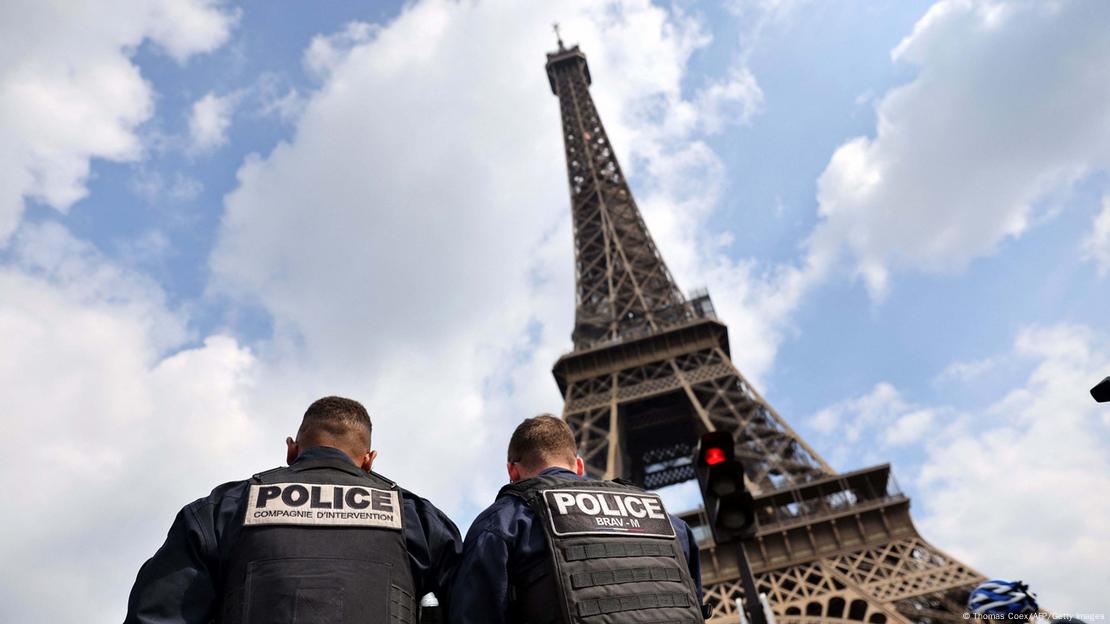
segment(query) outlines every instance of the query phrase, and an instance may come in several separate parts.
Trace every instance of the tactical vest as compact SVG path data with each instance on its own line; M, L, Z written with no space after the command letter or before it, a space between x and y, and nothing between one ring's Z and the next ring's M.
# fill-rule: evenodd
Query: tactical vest
M517 624L693 624L703 622L695 587L674 528L658 496L629 485L611 481L582 480L546 475L505 486L499 494L520 497L535 513L546 534L550 556L541 568L513 570L512 620Z
M417 604L402 522L402 503L398 486L373 473L368 474L342 459L304 459L292 465L258 474L251 479L241 525L226 548L222 576L224 588L219 624L415 624Z

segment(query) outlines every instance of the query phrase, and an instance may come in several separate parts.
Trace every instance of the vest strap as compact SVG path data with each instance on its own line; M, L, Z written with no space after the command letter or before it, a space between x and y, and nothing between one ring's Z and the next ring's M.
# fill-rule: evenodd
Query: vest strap
M417 600L412 593L394 584L390 589L390 601L389 608L391 624L416 624L418 616Z
M675 568L655 567L636 568L573 574L571 575L572 585L576 589L600 586L614 585L637 582L656 581L668 581L681 583L683 579L680 570Z
M669 542L627 541L622 540L567 546L564 550L564 555L567 562L607 558L644 557L659 556L675 558L674 550Z
M690 597L685 593L646 593L586 600L578 602L577 606L578 614L583 617L629 611L657 608L678 607L683 608L691 605Z

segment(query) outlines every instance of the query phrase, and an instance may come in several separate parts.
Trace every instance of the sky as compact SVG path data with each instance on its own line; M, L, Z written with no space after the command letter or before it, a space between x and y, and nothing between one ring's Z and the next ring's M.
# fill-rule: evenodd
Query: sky
M990 577L1023 580L1056 612L1105 612L1110 552L1110 407L1093 403L1087 389L1110 372L1110 36L1110 4L1096 0L819 2L802 0L520 2L421 0L406 2L20 1L0 5L0 402L6 411L0 483L20 501L0 517L0 620L13 622L120 621L135 572L158 547L178 509L216 486L282 463L285 443L309 402L331 393L358 398L372 412L379 471L436 503L464 530L505 480L502 456L511 430L523 417L562 410L550 366L571 347L574 284L571 227L557 106L543 69L553 23L589 57L594 97L647 223L682 289L707 287L730 334L734 363L804 438L839 471L890 462L925 539ZM673 508L690 502L689 490L666 493Z

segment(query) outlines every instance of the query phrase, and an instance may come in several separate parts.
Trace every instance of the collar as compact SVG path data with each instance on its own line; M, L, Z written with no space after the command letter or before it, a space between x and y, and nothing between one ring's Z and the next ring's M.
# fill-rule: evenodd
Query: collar
M570 478L580 480L585 479L585 477L579 476L573 471L562 467L550 467L541 471L537 476L557 476Z
M302 451L293 462L294 465L306 460L329 459L341 459L354 466L353 460L345 453L337 448L326 446L317 446Z

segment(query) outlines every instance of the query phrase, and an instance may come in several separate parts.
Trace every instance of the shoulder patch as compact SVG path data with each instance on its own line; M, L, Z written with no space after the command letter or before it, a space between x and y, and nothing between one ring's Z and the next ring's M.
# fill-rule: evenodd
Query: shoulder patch
M574 489L552 489L542 491L544 503L548 510L553 532L556 536L579 535L625 535L637 537L675 537L675 532L659 496L648 492L617 492L606 490Z
M402 530L402 511L398 492L362 486L344 485L287 483L251 484L244 526L285 525L336 526L393 529Z

